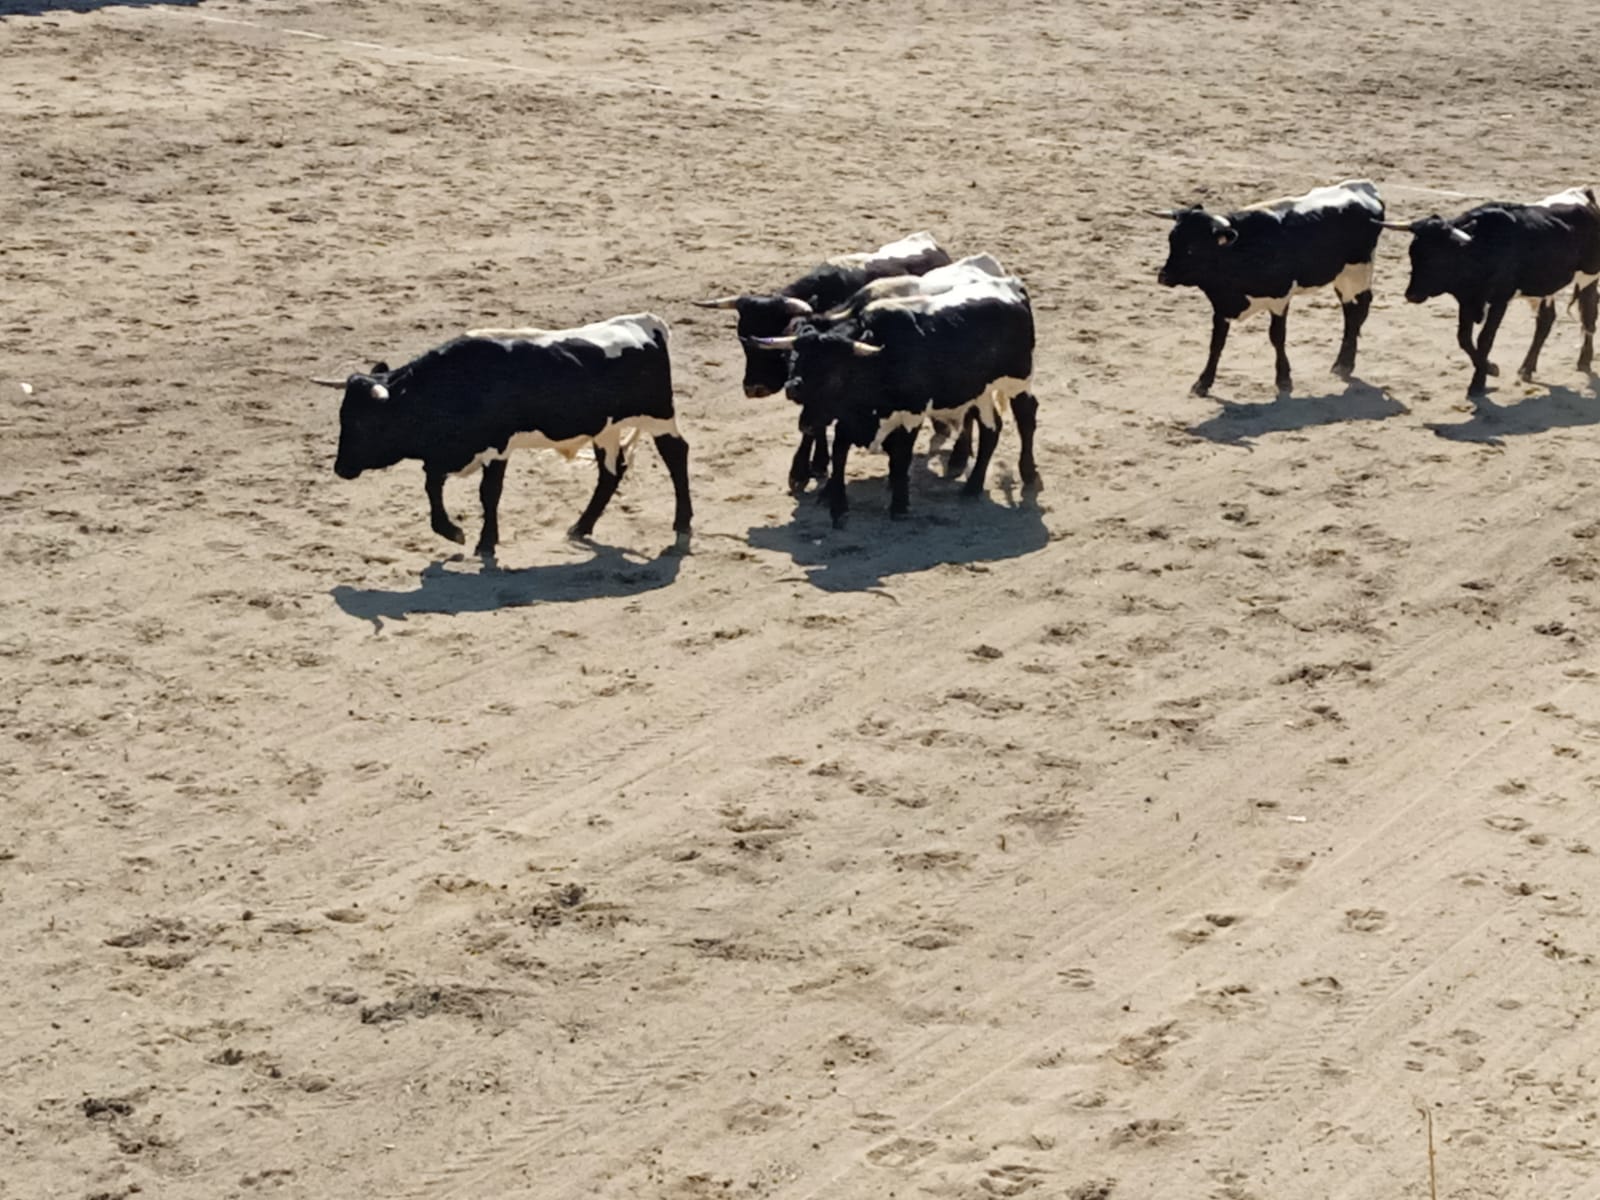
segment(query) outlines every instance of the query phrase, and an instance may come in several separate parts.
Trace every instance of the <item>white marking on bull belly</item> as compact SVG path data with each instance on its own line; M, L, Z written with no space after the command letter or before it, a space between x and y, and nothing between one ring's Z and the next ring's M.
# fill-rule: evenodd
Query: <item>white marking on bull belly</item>
M1374 264L1370 261L1362 263L1348 263L1332 282L1333 289L1343 303L1350 303L1361 293L1371 290L1374 274Z
M601 349L607 358L618 358L627 349L645 349L654 344L656 333L664 340L669 336L669 328L662 319L649 312L615 317L576 328L560 330L544 330L536 328L489 328L468 330L466 336L499 342L509 349L520 341L542 346L558 345L565 342L584 342Z
M971 400L953 407L936 409L931 408L919 413L898 412L883 419L870 448L874 450L882 450L885 437L899 429L906 429L914 433L920 429L925 420L935 420L954 427L961 424L969 410L976 409L980 420L986 428L995 429L997 415L1006 411L1016 395L1028 391L1031 381L1014 377L1001 377L986 385L982 392Z
M512 436L503 452L492 448L481 452L466 466L456 473L456 477L465 477L478 471L488 462L508 458L512 451L526 449L553 449L570 461L581 451L592 444L603 466L614 474L616 470L619 451L629 452L641 434L653 437L668 435L681 438L675 418L657 418L641 416L610 422L597 434L592 437L585 435L555 440L538 431L521 432Z
M1349 303L1359 294L1371 288L1374 270L1372 262L1347 264L1331 283L1342 304ZM1286 313L1293 297L1321 290L1324 285L1309 287L1293 285L1288 295L1277 297L1261 297L1247 296L1248 304L1246 310L1231 320L1242 321L1260 312L1282 315Z
M1277 316L1283 315L1287 312L1292 296L1304 290L1295 287L1288 296L1276 297L1247 297L1248 303L1246 310L1231 320L1236 321L1243 321L1261 312L1267 312Z

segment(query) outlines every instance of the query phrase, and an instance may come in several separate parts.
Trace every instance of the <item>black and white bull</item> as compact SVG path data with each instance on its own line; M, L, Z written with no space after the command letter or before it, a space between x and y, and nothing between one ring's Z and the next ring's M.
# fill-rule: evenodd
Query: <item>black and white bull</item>
M801 318L799 328L809 327L821 331L858 316L867 306L875 301L916 295L933 296L989 278L1005 277L1008 273L998 259L988 253L965 257L921 275L890 276L870 281L838 307L809 318ZM950 449L946 470L947 478L959 478L972 457L978 413L975 405L969 409ZM936 420L934 448L952 431L942 422Z
M1344 334L1332 371L1346 380L1354 373L1359 335L1371 306L1374 253L1385 209L1376 187L1368 181L1347 181L1296 196L1255 205L1224 215L1208 213L1200 205L1154 213L1175 221L1169 236L1169 257L1157 276L1162 286L1195 286L1205 293L1214 311L1208 361L1191 391L1205 397L1212 386L1231 323L1264 310L1270 314L1269 337L1275 352L1277 392L1287 396L1293 384L1285 346L1287 313L1292 296L1331 285L1343 306Z
M591 444L599 467L593 498L570 531L571 537L588 538L622 479L633 441L642 433L651 435L672 479L676 497L674 524L680 550L687 546L692 516L688 479L688 445L679 432L675 415L666 323L651 313L617 317L570 330L473 330L391 371L381 362L372 372L316 382L344 388L335 473L345 480L413 458L423 463L432 530L450 541L464 543L464 532L450 519L442 498L445 479L483 470L479 488L484 518L476 553L491 557L498 540L497 511L509 453L518 448L553 448L569 458Z
M818 434L835 425L830 477L824 491L835 527L843 525L848 508L844 475L851 445L888 452L892 517L904 516L909 510L909 473L916 433L926 418L957 426L970 409L977 409L980 428L977 456L964 490L969 497L981 494L1007 405L1014 411L1023 446L1019 470L1026 487L1039 485L1032 451L1038 404L1029 391L1034 343L1034 321L1026 291L1018 279L990 277L936 294L900 296L873 301L837 328L759 341L763 350L791 352L786 391L801 408L801 429Z
M752 349L751 340L775 337L794 332L794 322L845 302L869 281L892 276L919 275L951 263L951 258L928 232L917 232L873 251L837 256L819 264L775 293L734 295L694 302L701 307L736 310L736 331L744 350L743 392L752 399L772 395L784 390L788 367L784 356ZM790 489L801 492L810 478L826 476L828 464L827 440L803 433L789 473Z
M1484 204L1448 220L1435 215L1389 228L1409 230L1414 236L1410 247L1411 273L1405 298L1415 304L1446 293L1459 302L1458 343L1474 365L1468 396L1484 394L1487 377L1499 373L1489 354L1510 300L1520 295L1537 310L1534 337L1518 374L1525 380L1533 378L1541 349L1556 319L1558 296L1572 283L1584 333L1577 369L1592 371L1597 312L1600 307L1600 206L1594 188L1573 188L1532 204ZM1480 321L1483 327L1474 345L1473 330Z

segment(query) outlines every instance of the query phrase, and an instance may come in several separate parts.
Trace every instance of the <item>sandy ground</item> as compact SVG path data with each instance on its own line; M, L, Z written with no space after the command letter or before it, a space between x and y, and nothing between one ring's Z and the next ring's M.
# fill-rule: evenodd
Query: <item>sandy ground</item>
M1365 174L1403 217L1491 196L1531 199L1598 175L1590 5L1299 3L763 3L348 0L129 7L0 2L0 551L0 1197L43 1197L719 1197L1360 1198L1427 1195L1426 1106L1435 1115L1440 1196L1499 1200L1599 1195L1596 798L1600 752L1596 381L1575 372L1576 322L1564 313L1533 386L1509 381L1475 414L1448 304L1403 305L1404 239L1387 235L1356 386L1329 377L1340 318L1330 298L1297 302L1289 326L1298 390L1274 401L1264 322L1237 332L1212 401L1188 397L1209 329L1204 299L1155 287L1166 229L1137 210L1195 199L1238 204ZM1012 432L984 504L918 465L910 522L886 520L882 458L857 456L848 531L782 489L795 416L783 399L744 400L727 318L690 300L779 282L818 258L928 228L956 253L991 250L1030 281L1040 322L1041 503L1017 496ZM513 461L499 571L484 570L430 533L415 466L343 484L331 475L338 398L303 379L412 355L473 324L563 325L645 308L669 319L699 515L695 554L671 558L669 481L646 453L589 547L563 541L594 468L543 454ZM1533 322L1517 305L1497 357L1519 362ZM475 489L449 492L475 536Z

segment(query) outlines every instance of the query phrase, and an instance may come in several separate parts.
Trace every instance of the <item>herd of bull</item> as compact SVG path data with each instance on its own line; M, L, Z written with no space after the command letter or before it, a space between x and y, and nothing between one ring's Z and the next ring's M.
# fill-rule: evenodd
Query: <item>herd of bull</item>
M955 437L946 468L951 478L967 471L966 494L981 494L1007 409L1013 414L1020 439L1019 475L1029 491L1040 485L1032 451L1038 404L1030 389L1035 330L1026 286L986 253L955 261L924 232L870 252L828 260L776 292L697 302L706 307L734 310L746 361L744 389L753 398L783 391L799 406L800 441L788 477L797 494L817 477L836 528L846 517L845 469L851 446L888 452L892 516L907 513L913 442L925 421ZM1459 304L1459 343L1474 366L1468 396L1479 397L1497 368L1489 356L1507 305L1521 295L1537 308L1535 334L1519 374L1530 379L1569 285L1584 333L1577 369L1592 372L1600 274L1600 203L1593 188L1572 188L1532 204L1486 203L1448 220L1435 215L1405 224L1389 221L1377 188L1368 181L1350 181L1220 215L1196 205L1157 214L1173 222L1161 285L1198 287L1213 305L1209 358L1192 391L1208 394L1232 322L1266 311L1280 394L1292 388L1285 346L1287 312L1292 296L1331 285L1343 308L1344 334L1332 371L1346 379L1354 372L1359 334L1371 307L1374 251L1383 228L1411 232L1409 302L1449 295ZM691 525L687 445L676 425L666 323L639 313L568 330L474 329L393 370L383 363L344 379L315 381L344 389L335 472L346 479L411 458L423 462L433 530L451 541L465 541L443 504L443 482L481 469L482 530L476 552L492 557L498 539L497 512L508 453L516 448L593 449L599 469L595 492L570 534L588 538L621 480L638 435L651 434L675 487L678 545L686 547Z

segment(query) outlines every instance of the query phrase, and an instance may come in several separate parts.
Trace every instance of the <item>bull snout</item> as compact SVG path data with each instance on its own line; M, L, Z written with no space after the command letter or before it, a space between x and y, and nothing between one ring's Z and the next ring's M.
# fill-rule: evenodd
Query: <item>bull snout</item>
M1171 276L1167 268L1163 267L1158 272L1157 277L1157 281L1160 286L1171 287L1175 286L1175 282Z
M747 383L744 386L744 394L749 398L765 398L776 394L778 389L763 384Z
M1428 297L1420 291L1412 289L1408 289L1405 293L1405 298L1409 303L1416 304L1423 303Z
M333 468L337 477L346 480L352 480L358 477L361 472L359 468L353 467L349 464L341 460L336 460Z

